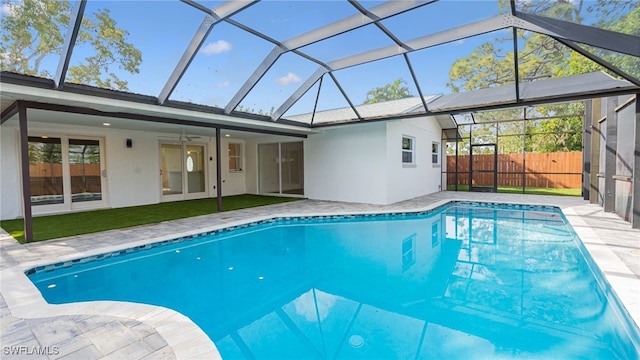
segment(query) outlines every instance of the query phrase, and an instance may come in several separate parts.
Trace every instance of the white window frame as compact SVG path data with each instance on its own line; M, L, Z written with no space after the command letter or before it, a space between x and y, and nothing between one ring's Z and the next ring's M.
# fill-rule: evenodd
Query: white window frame
M406 135L402 135L401 153L402 155L401 159L403 167L415 167L416 165L415 137L410 136ZM404 156L405 152L411 154L411 161L409 162L405 162ZM410 141L410 149L404 149L404 143L405 139L409 139Z
M233 169L229 166L229 172L242 172L243 170L243 148L242 143L236 142L229 142L227 146L228 154L228 160L234 158L238 159L237 163L239 168ZM230 155L230 146L232 145L237 145L238 147L238 155ZM230 160L229 162L230 165Z
M440 142L434 141L432 143L432 148L431 155L433 167L440 167L441 161L440 163L441 155L440 157L441 147ZM434 157L434 155L436 156L436 160L435 162L433 161ZM435 145L436 145L435 153L433 147Z

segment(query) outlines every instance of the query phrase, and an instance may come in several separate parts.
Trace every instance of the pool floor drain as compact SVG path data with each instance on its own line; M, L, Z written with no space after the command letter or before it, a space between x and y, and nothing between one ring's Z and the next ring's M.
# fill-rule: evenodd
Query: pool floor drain
M348 341L350 346L354 348L359 348L363 346L364 344L364 340L362 336L356 335L352 335L349 339Z

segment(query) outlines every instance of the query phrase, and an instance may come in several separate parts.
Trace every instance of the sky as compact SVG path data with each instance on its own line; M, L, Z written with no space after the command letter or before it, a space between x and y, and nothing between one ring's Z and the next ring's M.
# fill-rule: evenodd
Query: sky
M143 52L139 74L130 74L113 65L108 69L127 81L129 91L157 97L205 17L203 12L180 1L87 1L85 16L90 16L100 9L108 9L117 26L129 32L128 40ZM273 44L227 23L220 23L215 25L182 78L171 95L170 99L220 107L224 107L273 48ZM279 41L283 41L358 12L347 1L304 1L262 0L231 18ZM471 22L491 17L498 14L497 0L443 0L382 21L383 25L404 41ZM457 58L468 56L482 42L511 37L511 31L500 31L410 53L409 58L424 95L452 92L446 86L451 66ZM245 109L269 111L272 107L276 109L320 66L291 52L282 55L240 105ZM354 105L361 104L370 90L402 78L413 95L418 95L409 70L402 56L395 57L333 72ZM326 62L393 44L392 40L372 24L351 32L304 47L298 50ZM317 110L349 106L327 75L323 83ZM318 88L316 84L286 115L312 112ZM71 61L71 67L89 54L87 46L75 48ZM199 1L207 8L216 8L222 1ZM51 74L55 72L58 58L47 59ZM381 1L360 1L368 9L378 6ZM507 48L512 44L510 40L498 45Z

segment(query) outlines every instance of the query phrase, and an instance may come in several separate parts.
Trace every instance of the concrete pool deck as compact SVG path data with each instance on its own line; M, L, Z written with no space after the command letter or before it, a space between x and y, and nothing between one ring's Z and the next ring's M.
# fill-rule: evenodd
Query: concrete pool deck
M2 359L116 359L121 358L154 359L213 359L221 357L215 346L204 333L186 317L170 309L141 304L105 301L56 305L48 305L23 272L29 268L109 252L262 219L285 216L413 211L431 208L453 200L464 200L551 205L560 207L635 322L640 325L640 233L613 213L604 213L601 207L589 204L580 198L507 194L490 194L459 192L440 192L386 206L305 200L294 202L226 212L154 224L22 245L5 233L0 231L0 295Z

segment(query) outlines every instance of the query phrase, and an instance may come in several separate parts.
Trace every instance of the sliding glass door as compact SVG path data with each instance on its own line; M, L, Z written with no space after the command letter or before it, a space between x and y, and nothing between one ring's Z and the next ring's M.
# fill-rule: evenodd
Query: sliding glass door
M266 194L276 194L280 192L280 174L279 163L280 159L279 150L279 143L273 144L258 144L259 168L259 192Z
M303 195L304 193L303 175L304 171L303 160L303 142L296 142L292 143L281 143L281 192L285 194Z
M304 195L304 163L303 142L293 142L291 143L280 143L258 144L258 151L259 183L259 192L265 194L277 194Z

